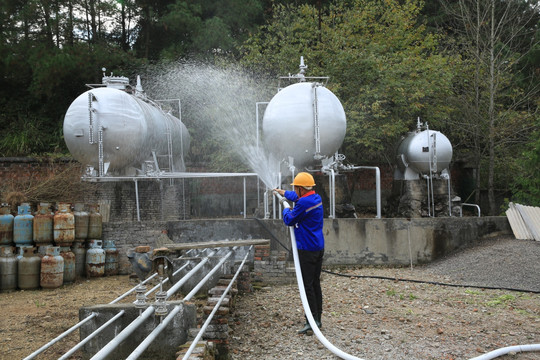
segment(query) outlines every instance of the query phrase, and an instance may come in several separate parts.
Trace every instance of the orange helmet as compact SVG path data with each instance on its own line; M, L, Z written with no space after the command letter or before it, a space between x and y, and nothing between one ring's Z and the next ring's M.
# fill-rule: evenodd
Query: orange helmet
M291 185L295 186L308 187L316 186L315 185L314 179L312 175L306 172L301 172L296 175L296 176L291 184Z

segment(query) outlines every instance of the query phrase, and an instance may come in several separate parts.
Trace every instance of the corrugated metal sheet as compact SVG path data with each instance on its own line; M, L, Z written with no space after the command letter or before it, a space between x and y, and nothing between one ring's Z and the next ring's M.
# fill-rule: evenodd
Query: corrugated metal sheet
M510 203L506 214L516 239L533 240L540 241L540 207L525 206L525 205Z

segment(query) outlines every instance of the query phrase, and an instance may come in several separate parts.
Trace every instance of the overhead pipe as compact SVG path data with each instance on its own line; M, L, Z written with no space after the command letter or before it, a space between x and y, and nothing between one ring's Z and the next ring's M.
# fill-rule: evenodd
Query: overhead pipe
M180 311L181 307L180 305L177 305L163 320L137 347L125 360L133 360L138 359L157 337L166 327L174 318L176 314ZM183 302L188 301L195 295L198 291L223 264L233 253L233 249L224 256L222 258L206 276L193 288L189 294L184 297Z
M301 299L306 317L313 331L321 343L330 351L341 358L347 360L362 360L362 359L346 353L335 346L326 339L315 322L308 303L303 281L298 257L298 253L294 231L294 227L290 227L291 244L295 266L296 276ZM286 201L282 201L285 208L290 208L290 205ZM273 193L280 199L285 199L276 192Z
M203 325L202 325L200 330L190 346L187 351L182 360L187 360L190 356L199 341L203 335L206 329L212 320L213 317L219 308L223 300L228 293L235 280L242 269L251 250L253 246L252 244L249 249L245 256L237 271L231 280L231 281L227 287Z
M111 354L114 349L115 349L126 339L154 313L155 309L154 305L151 305L143 312L131 323L125 328L114 338L97 353L90 360L100 360L104 359ZM208 258L212 256L218 251L214 250L205 258L191 270L179 281L167 291L166 299L173 295L183 285L210 259Z

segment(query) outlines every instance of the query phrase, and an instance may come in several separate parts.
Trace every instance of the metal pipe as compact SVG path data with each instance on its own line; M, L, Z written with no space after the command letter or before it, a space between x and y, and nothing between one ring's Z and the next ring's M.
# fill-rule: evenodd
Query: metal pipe
M344 352L335 346L326 339L318 327L310 310L306 295L299 262L298 253L294 231L294 227L290 227L291 244L295 266L297 281L301 299L306 317L315 334L321 343L329 350L341 358L347 360L363 360L359 358ZM284 201L283 203L286 208L290 208L289 204ZM275 195L281 200L282 196L278 194Z
M381 218L381 207L382 209L381 202L381 176L379 167L367 166L353 166L352 168L353 170L358 169L366 169L375 170L376 180L376 202L377 214L376 218Z
M145 321L154 313L155 309L153 306L150 306L143 312L125 328L118 334L97 353L90 359L93 360L104 359L111 354L114 349L115 349L135 331Z
M482 216L481 215L481 211L480 207L476 204L462 203L460 207L460 217L462 217L462 212L463 206L469 206L474 207L476 208L478 213L478 217Z
M188 294L184 297L183 301L189 301L200 289L210 278L223 264L233 253L233 250L236 250L236 246L226 254L214 267Z
M85 323L93 318L98 315L96 313L92 313L92 314L82 321L75 325L70 328L56 338L44 345L34 352L25 358L23 359L26 360L33 359L33 358L41 353L51 346L65 337L74 331Z
M201 268L209 261L209 257L213 256L218 252L214 249L208 256L203 259L192 269L179 281L172 287L167 291L167 294L166 299L167 299L179 290L179 288L185 284L189 278Z
M155 310L154 306L151 305L143 312L104 347L90 359L93 360L97 360L104 359L141 325L145 321L153 314ZM167 291L166 299L173 295L187 280L207 262L209 257L214 255L217 251L214 250L196 266L186 274L183 278Z
M154 329L137 347L125 360L131 360L138 359L141 354L146 350L155 339L166 327L174 318L175 316L180 310L183 305L183 303L174 307L173 309L161 323L157 325Z
M96 336L124 314L126 310L122 310L112 318L105 323L81 341L61 357L57 360L63 360L67 359L75 352Z
M335 173L334 169L330 169L329 178L329 193L330 200L329 198L330 203L329 216L331 218L335 218Z
M177 305L163 320L137 347L127 358L127 360L133 360L139 358L142 354L173 319L176 314L180 311L181 306ZM232 254L233 252L231 249L220 261L191 291L182 301L189 301L197 292L210 278Z
M242 217L246 218L247 205L246 194L246 177L243 177L243 193L244 197L243 208L243 212L244 216Z
M448 187L448 203L449 213L449 217L452 217L452 208L451 193L450 176L449 172L448 174L448 179L447 177Z
M232 285L236 279L238 275L242 269L249 254L253 246L250 247L238 269L231 281L220 298L210 314L197 335L188 349L182 360L187 360L190 356L193 350L204 333L206 329L210 323L214 315L219 308L223 300L229 291Z
M140 222L140 211L139 200L138 187L138 183L136 179L134 179L135 189L136 203L137 217L137 221Z
M113 304L118 302L136 290L137 286L136 286L131 289L108 304ZM146 283L158 275L159 274L155 273L153 275L147 278L147 279L140 283L141 285Z

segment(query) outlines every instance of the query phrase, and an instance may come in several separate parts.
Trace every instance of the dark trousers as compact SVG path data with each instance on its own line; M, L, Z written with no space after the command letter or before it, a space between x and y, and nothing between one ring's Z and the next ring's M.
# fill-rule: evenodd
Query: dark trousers
M323 260L324 250L318 251L314 251L298 250L299 259L305 291L312 315L313 315L316 320L322 312L322 294L320 282L320 278Z

